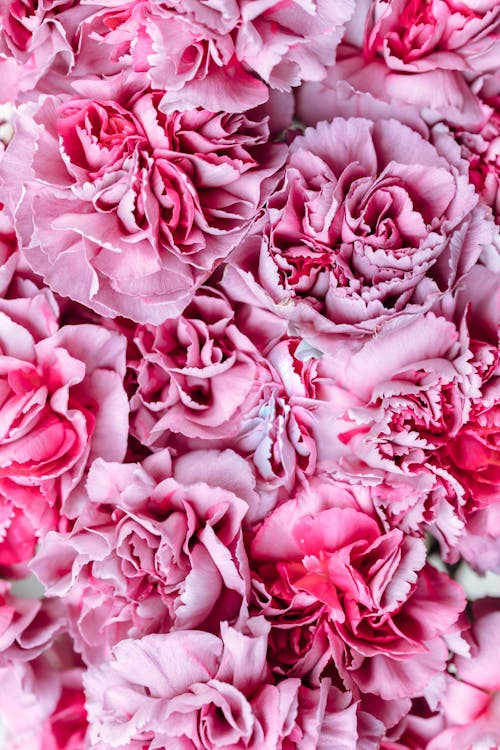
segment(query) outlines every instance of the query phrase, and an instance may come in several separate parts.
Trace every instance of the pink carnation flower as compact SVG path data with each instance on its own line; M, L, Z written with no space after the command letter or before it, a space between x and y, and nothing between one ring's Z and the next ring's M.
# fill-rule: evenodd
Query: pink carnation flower
M142 1L134 4L124 4L97 14L90 21L91 35L111 48L111 58L124 65L132 65L135 70L146 73L153 87L165 90L161 105L165 111L200 106L216 111L220 109L230 112L246 110L266 101L268 96L267 84L280 91L288 91L303 80L319 80L325 75L326 67L334 62L336 46L343 33L343 26L353 13L353 0L345 0L333 4L325 0L294 1L285 3L268 0L258 3L241 0L201 3L196 0L169 0L162 4Z
M266 122L253 122L241 115L216 114L200 109L165 115L158 110L161 93L144 93L135 78L130 87L104 82L81 84L92 98L72 98L61 104L49 97L32 113L29 106L19 118L15 135L8 148L2 169L11 205L16 199L16 189L23 197L15 215L16 228L29 263L56 292L88 305L104 316L123 315L139 321L158 323L181 312L198 286L241 240L277 179L277 173L284 157L285 145L269 145ZM24 165L15 189L13 172L19 159Z
M275 682L270 674L266 661L268 625L263 618L252 618L242 631L221 623L220 637L196 630L174 632L164 635L148 635L138 640L125 640L116 645L110 662L89 669L85 677L90 725L90 747L94 750L116 747L125 750L171 750L178 747L184 750L210 750L226 747L236 750L289 750L310 750L335 746L341 750L351 750L362 732L362 721L358 722L355 705L349 705L349 695L343 695L325 678L317 688L305 687L296 677Z
M220 618L234 620L245 605L249 583L246 555L241 537L241 525L250 504L257 501L253 479L245 462L233 452L200 451L178 459L171 468L169 453L165 452L146 458L142 465L93 462L88 481L89 502L70 534L49 533L32 563L32 568L45 585L49 596L61 596L77 605L69 607L73 638L87 660L95 662L109 653L110 648L122 638L139 636L149 632L165 632L171 629L217 628Z
M273 624L271 639L278 657L276 665L286 663L280 651L285 651L285 633L289 632L288 642L298 653L290 652L290 674L320 672L332 660L347 688L357 688L363 693L374 693L387 701L419 695L431 677L444 669L449 651L443 638L454 624L466 601L461 588L446 576L425 563L426 551L424 541L395 530L383 534L376 520L362 509L362 497L356 498L357 489L331 485L318 493L316 488L285 503L271 513L253 536L250 556L257 607Z
M320 442L318 465L324 470L371 487L372 498L385 525L402 529L405 533L420 534L429 531L438 538L445 557L455 560L467 533L469 521L476 512L498 503L495 455L497 439L496 412L496 370L498 366L498 347L494 330L498 279L481 265L470 271L455 317L457 324L431 312L385 326L376 337L351 351L339 347L336 355L324 356L317 365L317 380L331 378L338 388L330 391L334 397L326 401L318 435L330 429L330 442ZM470 295L477 300L479 287L483 298L477 308L474 302L465 320L460 304L469 305ZM483 325L483 315L491 316L490 332ZM450 310L457 300L442 304Z
M362 51L362 35L354 39L347 33L345 39L338 47L336 64L330 67L325 78L318 82L305 82L296 93L298 115L306 125L314 125L320 120L335 117L338 96L351 89L356 92L370 95L391 105L394 109L396 119L405 122L405 111L413 111L414 118L419 116L432 125L438 120L463 129L476 131L484 125L486 118L481 100L466 80L462 71L438 68L418 73L410 73L388 67L383 58L378 55L367 58Z
M339 440L336 445L334 440L324 449L325 467L329 464L329 449L332 463L336 461L351 478L381 479L388 473L410 475L424 467L439 449L444 449L467 421L472 397L479 396L477 377L469 361L472 355L460 337L454 323L430 313L406 319L402 318L394 325L384 327L377 337L371 339L356 350L345 354L339 349L338 354L320 361L319 368L324 368L352 396L348 409L340 414L333 403L332 412L337 414L333 431Z
M242 417L253 405L258 397L256 391L272 378L264 360L248 338L241 333L234 321L234 311L226 297L212 288L201 287L183 315L174 320L167 320L161 326L143 325L137 327L134 339L139 357L128 362L137 373L137 390L131 400L132 428L139 439L147 446L166 442L166 437L171 431L190 438L219 439L235 435L239 430Z
M451 138L437 150L418 133L394 119L386 119L385 106L372 100L366 105L361 101L366 117L335 118L331 123L321 122L294 140L289 151L284 186L271 197L265 223L244 244L239 254L234 255L224 282L229 293L238 300L247 298L291 320L301 332L306 333L320 348L328 346L328 333L367 334L377 330L384 321L403 313L420 313L459 280L476 262L483 248L491 242L494 229L467 178L467 167Z
M167 3L154 3L147 1L120 4L113 8L99 9L84 25L85 33L99 42L101 53L109 56L116 65L124 69L129 66L138 72L145 73L153 88L162 90L161 110L189 109L200 106L212 111L238 112L250 109L265 102L269 94L267 86L237 58L234 40L224 27L216 30L197 20L196 16L188 13L177 2L171 9Z
M500 12L496 0L488 0L478 3L468 1L457 3L452 0L412 0L406 3L401 0L372 0L366 19L364 50L366 56L381 54L389 68L405 72L418 73L441 68L447 70L470 70L477 74L496 68L500 47ZM363 12L356 19L356 23L363 21Z
M500 47L500 16L496 2L489 0L478 4L467 1L458 3L453 0L413 0L409 3L402 0L365 0L359 2L337 53L337 63L330 68L323 82L305 83L299 92L300 110L306 123L313 124L318 120L317 113L326 109L334 97L334 89L339 82L348 82L354 89L394 103L409 103L431 123L442 119L458 127L480 129L486 120L475 83L470 85L479 76L497 70Z
M298 341L284 340L272 346L266 358L240 329L239 324L260 343L275 321L262 310L236 312L223 294L209 287L201 287L182 316L158 326L141 325L135 330L134 343L139 352L130 356L131 384L132 433L145 445L155 450L167 446L231 448L253 463L262 502L257 514L263 514L276 501L278 493L291 491L299 476L312 474L315 468L316 448L313 433L315 404L308 392L306 369L295 355ZM281 320L277 319L278 336L282 335Z
M33 288L31 297L0 300L1 331L0 352L0 376L2 429L0 435L0 561L4 566L26 561L32 553L35 539L55 524L62 504L63 513L71 515L71 499L88 465L97 455L118 460L124 457L127 439L128 405L122 383L125 365L125 340L114 333L93 325L59 326L57 307L51 294Z
M89 48L92 44L81 32L81 25L85 18L95 12L91 4L85 4L72 0L3 0L0 6L0 51L13 69L4 71L15 87L6 99L12 102L33 98L33 92L71 91L69 82L85 73L92 73L96 59ZM100 60L100 71L111 73L120 69L106 66L106 61Z

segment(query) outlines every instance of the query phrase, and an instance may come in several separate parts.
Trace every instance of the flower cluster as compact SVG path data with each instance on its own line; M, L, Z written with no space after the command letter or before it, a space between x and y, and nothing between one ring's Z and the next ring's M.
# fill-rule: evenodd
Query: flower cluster
M0 750L473 750L500 746L500 597L467 597L457 570L500 575L500 6L493 0L4 0L0 5L0 495Z

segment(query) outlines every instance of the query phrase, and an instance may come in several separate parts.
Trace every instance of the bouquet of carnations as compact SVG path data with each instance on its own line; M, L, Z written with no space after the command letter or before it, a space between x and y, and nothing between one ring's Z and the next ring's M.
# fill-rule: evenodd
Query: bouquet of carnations
M500 3L491 0L1 0L0 317L0 747L9 750L484 750L500 747L500 599L461 585L464 569L477 581L500 570Z

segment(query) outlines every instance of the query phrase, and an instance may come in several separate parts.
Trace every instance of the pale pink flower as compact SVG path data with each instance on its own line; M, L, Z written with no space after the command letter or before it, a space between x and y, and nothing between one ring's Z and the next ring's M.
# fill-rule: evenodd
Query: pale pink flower
M244 629L235 629L222 622L220 636L195 630L149 635L137 640L124 640L117 644L110 661L89 669L85 677L90 725L90 747L97 750L113 747L125 749L164 750L212 750L216 747L229 747L235 750L310 750L334 746L341 750L352 750L363 729L361 716L359 724L355 704L350 704L350 696L331 686L330 680L323 679L318 687L306 687L296 677L275 682L265 661L269 626L263 618L253 618L246 623Z
M487 120L480 97L474 92L461 71L437 68L423 72L406 73L390 68L380 56L366 58L358 44L349 44L346 39L338 48L336 64L330 67L325 78L318 82L305 82L296 93L298 115L305 124L312 125L323 119L332 119L336 114L338 94L349 88L358 93L368 94L391 105L394 109L396 119L404 122L406 111L413 111L413 118L419 116L430 124L443 120L451 125L468 130L479 130Z
M258 79L262 79L272 88L285 91L305 80L318 80L324 76L326 67L335 61L335 50L354 8L353 0L342 0L333 4L327 0L295 0L285 3L269 0L256 3L251 0L227 0L201 3L196 0L166 0L161 15L155 5L144 4L145 16L132 52L132 59L142 62L142 69L152 68L152 76L172 81L174 75L173 87L161 83L167 91L165 102L167 106L183 101L184 91L190 103L195 96L223 96L222 101L232 105L235 97L242 102L249 96L259 95ZM237 92L234 85L238 81L251 86L253 92ZM174 25L177 29L175 46L169 43ZM148 6L153 8L152 17L148 12Z
M236 299L250 301L289 320L320 349L328 346L332 333L369 334L396 315L421 313L461 278L477 261L482 251L491 241L496 228L467 179L467 163L460 159L457 146L450 137L437 148L416 131L393 119L386 119L389 107L369 100L361 102L363 117L335 118L331 123L321 122L294 140L290 147L283 187L270 198L265 218L232 258L223 282L228 293Z
M283 337L282 320L258 309L235 311L223 294L205 285L199 289L184 314L175 320L168 320L159 326L141 325L137 327L133 341L139 353L130 355L131 383L131 430L141 443L155 450L167 446L232 448L254 465L262 505L249 513L253 521L264 514L277 500L279 495L290 492L298 478L315 472L316 447L313 435L316 405L308 391L306 368L295 353L299 340L283 339L276 343L273 334L270 342L266 340L273 328L277 338ZM268 351L266 358L249 337ZM239 329L240 323L248 336Z
M32 569L45 585L49 596L58 596L76 604L68 610L75 642L87 660L94 663L107 656L112 646L123 638L140 636L146 633L202 627L208 630L217 630L220 618L235 620L245 606L249 584L247 559L242 539L241 526L250 504L257 502L253 478L246 463L233 452L198 451L177 459L172 466L167 451L146 458L142 464L118 464L96 460L89 472L87 505L69 534L49 532L32 564Z
M167 111L189 109L200 106L212 111L238 112L250 109L268 100L268 87L236 57L235 41L225 28L215 29L197 20L195 16L184 11L179 2L169 9L168 3L158 4L148 0L99 9L84 25L85 33L100 43L100 52L109 56L116 65L122 68L130 66L138 72L145 73L153 89L162 89L161 109Z
M108 316L120 314L138 321L158 323L181 312L202 282L242 239L277 179L286 148L283 144L269 144L267 123L249 121L244 115L219 114L199 109L165 115L158 108L162 93L145 93L139 76L127 83L123 80L79 83L90 98L65 99L63 103L48 96L40 106L26 105L16 124L16 132L2 163L4 186L9 185L7 201L13 207L19 197L24 196L15 212L16 229L28 262L52 289Z
M3 64L7 85L7 101L19 101L34 97L41 92L55 92L70 91L70 81L84 74L94 74L96 55L92 51L92 42L82 32L82 22L95 11L91 4L81 3L74 0L3 0L0 4L0 51L9 67ZM105 60L99 60L99 73L111 73L120 70L115 66L109 66Z
M258 397L257 392L272 377L265 361L249 339L241 333L234 321L234 310L223 294L207 287L201 287L181 317L168 320L159 326L143 325L137 327L134 339L139 357L128 363L137 373L137 390L131 400L132 418L132 430L146 446L165 443L165 436L172 432L191 438L219 439L235 435L239 431L242 418L252 407Z
M335 101L335 89L339 82L346 82L359 92L367 92L378 98L397 104L410 104L431 123L441 120L465 129L481 129L487 119L473 79L496 70L500 46L500 17L496 3L490 0L480 3L466 2L456 3L452 0L411 1L397 0L358 0L356 9L337 54L337 63L330 68L324 81L304 84L299 93L299 110L307 124L316 124L319 113L331 112Z
M393 325L386 325L378 335L350 351L346 348L320 360L319 369L323 369L352 397L348 408L341 412L332 403L332 411L336 418L331 443L322 450L325 466L335 462L351 477L384 478L386 473L407 476L422 469L437 451L445 449L467 421L473 397L479 397L478 379L470 362L472 355L461 340L454 323L431 312L407 319L402 318Z

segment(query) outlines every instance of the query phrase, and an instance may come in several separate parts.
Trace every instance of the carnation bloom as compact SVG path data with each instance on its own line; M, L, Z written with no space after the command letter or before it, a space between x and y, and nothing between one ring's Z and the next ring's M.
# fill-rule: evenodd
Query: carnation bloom
M325 679L315 688L305 687L297 677L274 682L265 660L269 626L263 618L252 618L239 630L222 621L219 636L195 630L148 635L136 640L123 640L115 646L111 660L88 670L85 679L90 726L89 739L92 750L116 747L128 750L136 748L166 750L177 747L187 750L209 750L226 747L236 750L287 750L292 747L301 750L335 746L342 750L354 747L362 731L354 705L349 705L349 695L343 695Z
M268 100L268 89L264 82L281 91L289 90L304 80L318 80L324 76L327 66L334 61L336 46L343 32L343 25L350 17L354 8L353 0L343 0L332 5L328 0L283 3L270 0L256 4L247 0L201 3L190 0L168 0L162 4L152 2L126 3L99 12L88 22L91 35L110 49L112 59L146 74L153 87L165 90L160 108L167 110L185 109L195 106L230 112L247 110Z
M269 145L266 122L252 122L243 115L219 114L199 109L165 115L158 110L161 93L145 93L135 78L129 86L121 82L89 82L81 85L92 98L71 98L61 103L49 97L32 114L29 104L19 118L16 132L3 161L4 185L10 185L9 202L16 202L16 188L23 197L15 213L16 228L29 263L53 289L108 316L120 314L138 321L157 323L182 311L198 286L241 240L276 180L284 155L284 144ZM14 190L10 171L19 159L26 165Z
M500 13L497 3L493 0L477 3L468 1L457 3L452 0L412 0L408 3L401 0L373 0L369 8L365 33L364 50L366 55L381 54L389 68L406 72L423 72L440 68L447 70L471 70L477 73L495 69L500 51Z
M153 88L162 90L161 108L167 111L188 109L201 106L212 111L239 112L260 105L268 99L268 87L251 71L244 67L237 57L234 40L221 23L221 28L213 28L198 20L195 15L183 11L179 3L172 7L165 3L161 4L141 1L98 10L84 25L85 33L99 42L101 53L109 56L118 67L125 68L129 66L138 72L145 73Z
M486 119L481 99L470 86L461 70L437 68L420 73L401 71L388 67L382 57L375 55L367 59L362 50L363 27L353 40L348 33L337 51L337 62L328 69L327 76L320 82L305 82L296 93L298 115L306 125L315 125L319 120L332 118L336 113L337 102L340 91L343 95L349 90L381 100L393 107L395 118L403 122L411 111L414 119L419 117L431 125L438 121L444 121L451 126L475 132L483 127Z
M161 326L141 325L137 327L134 338L138 351L138 357L129 363L137 373L137 390L131 400L133 431L145 445L156 445L169 431L193 438L219 439L237 434L242 417L255 402L257 388L271 377L264 360L248 338L241 333L235 323L233 309L223 294L207 287L201 287L182 316L174 320L167 320Z
M86 508L70 533L49 533L31 565L35 573L46 586L48 596L62 596L79 604L68 611L75 642L88 661L95 662L109 653L110 648L122 638L139 636L145 633L194 628L217 629L220 617L234 621L245 603L249 583L246 556L241 536L241 525L250 504L257 501L253 478L245 462L233 452L198 451L177 459L172 468L168 451L145 458L143 465L106 463L100 460L95 461L90 471L87 486L89 498Z
M291 320L299 331L314 337L320 348L329 344L323 333L367 334L377 330L383 322L401 313L420 313L467 272L477 260L483 247L492 240L493 223L488 221L468 180L466 163L458 157L451 138L439 147L444 156L418 133L395 119L385 119L383 107L372 101L366 109L367 118L337 118L308 129L291 143L283 187L270 198L265 224L245 242L241 252L231 259L232 266L225 279L226 290L239 300L250 294L256 302Z
M460 338L454 323L430 313L408 319L402 318L394 325L384 327L377 337L369 340L351 353L341 351L320 361L318 368L331 374L339 385L352 395L350 405L342 414L332 403L332 411L336 418L334 428L339 443L332 441L323 451L326 467L330 461L338 463L350 477L383 478L386 473L409 475L420 470L439 449L444 448L466 422L470 408L471 397L479 395L477 378L469 360L473 357Z
M426 552L423 540L407 535L396 529L383 534L375 518L362 510L353 490L332 485L319 495L316 489L284 503L268 516L253 536L250 557L254 583L256 607L272 622L277 665L287 664L280 651L286 652L284 632L290 631L288 646L290 662L289 674L322 670L331 658L347 688L357 687L363 693L373 693L387 700L419 695L430 678L444 669L448 651L442 636L452 627L465 603L462 589L446 576L425 563Z
M73 0L4 0L0 6L0 51L14 70L6 76L15 80L15 89L8 98L12 102L32 98L34 91L62 91L70 90L69 82L83 73L92 73L95 65L95 56L91 52L92 41L81 34L81 25L85 18L96 11L91 4L83 4ZM111 73L120 69L107 65L105 60L100 60L100 71Z
M359 3L337 53L337 63L330 68L323 82L304 84L298 96L305 105L300 107L307 123L311 123L311 114L328 108L335 96L334 89L339 82L347 82L357 90L397 104L409 104L431 123L441 120L466 129L481 129L486 119L476 85L470 86L469 82L485 74L489 75L497 69L500 46L500 15L495 0L478 3L449 0L388 0L368 0ZM312 104L308 113L307 101Z
M412 534L429 531L440 540L443 556L456 563L459 553L481 570L498 569L498 515L500 511L499 480L497 467L499 444L498 414L498 322L500 311L497 275L479 263L466 276L458 293L441 301L451 320L430 312L386 325L372 340L341 345L316 363L312 385L323 405L313 433L318 445L318 466L322 470L371 487L372 498L384 523ZM322 439L328 433L329 441Z
M118 460L124 458L127 439L128 405L122 382L125 364L125 340L120 336L95 325L59 326L57 307L51 293L28 287L31 296L0 300L1 331L0 352L0 372L2 430L0 436L0 564L12 565L29 559L36 539L56 522L61 506L64 514L71 514L71 499L89 463L98 455Z
M459 326L444 317L428 312L386 325L376 337L354 347L339 347L336 353L322 358L317 365L318 381L331 378L338 387L325 405L319 435L330 429L330 441L319 445L318 465L325 471L371 487L372 498L385 524L419 536L428 530L439 539L446 557L464 535L468 517L476 508L496 502L495 467L487 462L494 451L494 392L487 398L488 386L481 393L481 384L488 375L481 371L484 365L495 370L494 345L472 341L475 328L469 329L460 312L456 316ZM491 276L483 266L470 271L470 280ZM484 420L484 426L478 430L477 419Z
M187 443L191 447L231 448L253 463L262 500L261 513L275 502L280 491L289 492L299 476L311 474L315 469L316 447L312 436L315 406L301 372L307 369L295 354L298 342L293 340L270 341L266 358L249 336L260 342L275 321L262 310L236 312L224 294L209 286L202 286L182 315L159 326L140 325L135 329L129 362L132 418L131 430L141 443L153 449ZM278 337L282 336L281 320L277 319Z

